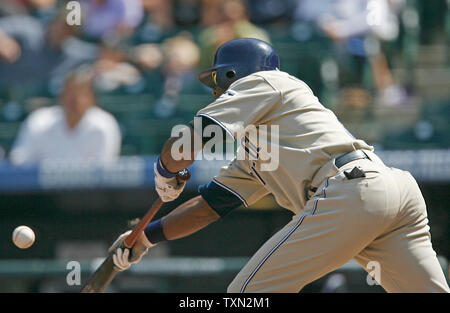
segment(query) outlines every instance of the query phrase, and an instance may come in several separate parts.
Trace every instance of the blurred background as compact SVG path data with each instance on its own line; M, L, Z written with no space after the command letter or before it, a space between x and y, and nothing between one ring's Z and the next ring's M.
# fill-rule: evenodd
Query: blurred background
M67 284L67 278L73 268L66 266L69 261L79 261L82 285L119 234L128 229L127 221L143 215L156 197L153 186L153 161L175 125L189 122L197 111L212 101L211 92L196 80L196 74L211 65L216 48L226 41L240 37L255 37L270 42L280 54L281 69L305 81L326 107L331 108L352 134L372 144L386 164L410 171L418 181L427 203L433 244L448 278L450 227L450 0L133 0L1 0L0 10L0 292L78 292L81 286ZM136 266L116 278L108 292L225 292L229 283L252 254L291 218L291 214L276 205L270 196L250 208L237 210L211 226L187 238L158 245ZM350 261L344 267L309 285L301 292L383 292L380 287L367 284L365 272ZM157 216L161 216L196 194L198 185L209 181L224 163L220 161L199 161L191 167L193 176L181 198L165 206ZM28 250L19 250L11 241L12 230L19 225L29 225L36 233L36 243Z

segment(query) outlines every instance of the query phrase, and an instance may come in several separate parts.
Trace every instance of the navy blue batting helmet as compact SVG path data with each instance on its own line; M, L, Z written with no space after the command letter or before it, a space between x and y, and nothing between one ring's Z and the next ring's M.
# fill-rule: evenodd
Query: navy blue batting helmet
M273 47L264 41L252 38L240 38L225 43L217 49L214 59L214 63L212 67L200 73L197 77L202 83L211 88L219 87L224 90L228 89L232 82L251 74L260 71L265 71L279 69L280 65L279 58Z

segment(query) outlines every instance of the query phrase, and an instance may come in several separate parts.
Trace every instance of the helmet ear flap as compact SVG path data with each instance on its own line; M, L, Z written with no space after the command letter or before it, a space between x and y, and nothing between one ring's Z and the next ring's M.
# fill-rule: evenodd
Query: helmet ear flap
M225 90L230 86L233 82L241 77L240 75L239 68L236 68L236 66L224 66L226 67L218 68L217 71L217 84L215 84Z
M202 83L211 88L219 87L224 90L228 89L229 85L233 82L238 79L238 70L234 66L226 65L226 66L209 69L198 74L198 78Z

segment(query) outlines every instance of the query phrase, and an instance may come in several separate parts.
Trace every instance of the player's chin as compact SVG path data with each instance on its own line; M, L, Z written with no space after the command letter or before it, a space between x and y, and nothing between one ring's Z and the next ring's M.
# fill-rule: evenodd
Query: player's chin
M212 93L215 99L219 98L219 97L226 91L218 87L216 87L212 89Z

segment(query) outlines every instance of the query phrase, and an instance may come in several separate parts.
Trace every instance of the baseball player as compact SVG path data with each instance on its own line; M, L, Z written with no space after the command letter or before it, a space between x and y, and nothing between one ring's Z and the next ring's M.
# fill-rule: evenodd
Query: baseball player
M330 110L326 109L304 82L279 69L279 58L272 46L260 40L245 38L228 41L217 50L213 67L199 74L200 81L213 90L216 100L196 114L202 121L202 125L218 125L239 144L237 156L244 148L245 158L235 158L209 183L199 187L199 195L182 204L160 220L152 222L140 236L129 259L130 251L116 248L126 234L121 235L113 247L115 265L125 271L132 263L136 263L149 248L164 240L173 240L187 236L207 226L241 205L249 206L268 194L272 194L279 205L294 213L292 220L265 243L248 262L228 287L228 292L298 292L306 285L340 267L353 258L366 270L368 262L378 262L380 269L379 283L388 292L449 292L449 287L432 246L425 203L418 185L409 172L385 166L370 145L353 137ZM171 153L172 145L180 138L172 137L165 144L154 169L156 190L164 203L176 199L186 184L178 184L174 174L192 164L197 151L192 147L190 159L175 160ZM270 170L262 170L265 160L260 154L260 143L246 136L237 138L238 128L250 126L277 126L278 167ZM202 135L190 123L192 142Z

